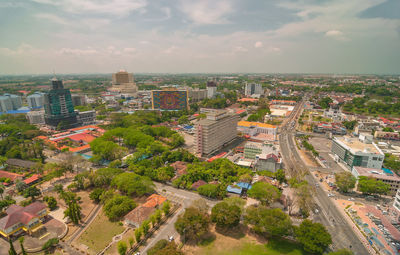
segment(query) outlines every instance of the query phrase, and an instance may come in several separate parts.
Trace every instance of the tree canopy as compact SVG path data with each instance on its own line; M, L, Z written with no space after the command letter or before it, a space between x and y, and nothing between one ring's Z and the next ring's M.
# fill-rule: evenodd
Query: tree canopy
M356 178L349 172L343 172L339 173L336 173L335 175L336 185L339 189L339 190L343 192L347 192L355 187L356 182Z
M278 188L268 183L264 182L258 182L254 184L250 190L248 190L247 195L251 197L261 201L263 204L268 205L275 201L279 199L281 195L281 193Z
M184 241L188 240L197 241L205 234L209 231L209 226L210 222L209 215L193 207L188 207L190 208L186 208L184 214L179 216L175 224L175 228L180 235L184 238Z
M390 188L390 185L383 182L374 178L364 176L360 176L359 178L358 185L358 190L366 194L376 194L380 195L383 194L387 194Z
M299 227L295 229L295 233L297 240L302 244L304 251L314 254L322 254L332 242L331 236L323 225L319 223L314 223L307 219L301 223Z
M231 205L226 202L220 202L213 207L211 211L211 218L212 222L216 223L216 226L222 228L231 228L236 226L240 223L241 213L241 209L239 206L235 205Z
M247 225L248 224L253 228L255 232L267 236L286 236L292 234L292 224L289 216L280 209L278 208L271 209L263 206L256 207L251 206L246 209L245 221Z

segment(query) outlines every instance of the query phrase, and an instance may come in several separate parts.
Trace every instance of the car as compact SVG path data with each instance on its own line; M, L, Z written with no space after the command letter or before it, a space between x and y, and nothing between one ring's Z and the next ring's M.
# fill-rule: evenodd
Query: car
M334 197L335 195L331 193L330 194L329 192L328 197Z
M140 255L140 252L137 252L133 255Z
M351 197L352 198L348 198L348 201L354 201L355 199Z
M169 242L172 242L174 240L174 236L169 236L168 239Z

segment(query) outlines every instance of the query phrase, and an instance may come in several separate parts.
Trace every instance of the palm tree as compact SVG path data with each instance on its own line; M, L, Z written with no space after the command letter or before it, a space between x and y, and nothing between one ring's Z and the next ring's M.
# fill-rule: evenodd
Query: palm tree
M24 239L24 237L20 237L19 240L22 252L22 255L27 255L26 251L25 250L23 245Z

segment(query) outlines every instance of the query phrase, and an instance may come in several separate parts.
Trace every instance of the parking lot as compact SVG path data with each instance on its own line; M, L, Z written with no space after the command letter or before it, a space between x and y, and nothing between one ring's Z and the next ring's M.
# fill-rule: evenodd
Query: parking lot
M331 146L332 142L330 139L322 137L311 137L309 141L319 153L320 155L320 159L329 171L329 172L334 173L346 171L333 159L333 156L331 152Z

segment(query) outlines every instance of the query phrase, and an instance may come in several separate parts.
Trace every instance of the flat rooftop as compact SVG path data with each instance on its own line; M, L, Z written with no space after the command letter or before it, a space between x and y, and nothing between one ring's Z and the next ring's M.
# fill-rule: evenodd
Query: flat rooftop
M355 153L358 152L364 153L368 153L383 154L374 144L375 143L365 143L361 142L358 138L340 137L335 137L335 139L339 142L344 145Z
M387 180L400 182L400 177L393 173L391 174L388 172L386 172L382 169L365 168L363 167L355 166L354 168L360 176L372 177L378 179L382 179Z

